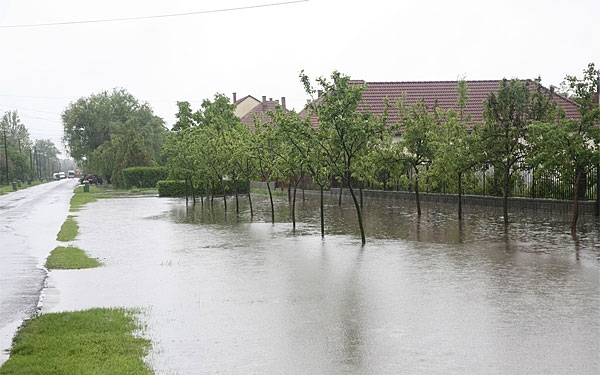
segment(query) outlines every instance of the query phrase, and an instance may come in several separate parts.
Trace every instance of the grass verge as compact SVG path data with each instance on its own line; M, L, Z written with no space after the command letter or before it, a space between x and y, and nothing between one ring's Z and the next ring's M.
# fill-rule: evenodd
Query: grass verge
M0 369L0 375L84 374L91 375L118 374L149 375L154 373L143 360L150 347L150 341L134 335L140 328L133 315L139 311L120 308L96 308L83 311L42 314L25 321L15 336L9 358Z
M51 269L81 269L98 267L102 265L98 260L88 257L83 250L72 246L66 247L59 246L54 249L46 261L46 268Z
M70 202L70 211L75 212L80 210L82 206L88 203L96 201L98 197L98 193L101 191L99 187L92 185L89 188L89 192L84 192L84 186L79 186L74 190L74 194Z
M79 228L74 216L69 215L65 221L62 225L60 230L57 235L57 240L62 242L71 241L75 239L78 233Z

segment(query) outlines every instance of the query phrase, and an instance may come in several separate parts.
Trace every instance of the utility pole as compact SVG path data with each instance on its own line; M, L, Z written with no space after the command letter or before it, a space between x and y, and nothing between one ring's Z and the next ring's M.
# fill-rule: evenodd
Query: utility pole
M5 170L6 176L6 184L8 185L10 184L9 180L8 161L7 141L6 128L4 125L4 144L5 158L5 162L6 172Z

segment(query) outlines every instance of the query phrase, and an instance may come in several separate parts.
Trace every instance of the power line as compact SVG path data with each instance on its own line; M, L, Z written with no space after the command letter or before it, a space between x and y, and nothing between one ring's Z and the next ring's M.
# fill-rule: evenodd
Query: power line
M290 1L282 2L248 6L229 8L224 8L213 10L168 14L156 15L119 18L115 18L94 20L70 21L50 23L28 24L6 25L0 25L0 29L19 28L44 27L51 26L56 26L80 24L116 22L151 19L166 18L187 16L203 14L217 13L230 12L244 10L270 7L294 4L303 2L307 2L310 0L294 0Z

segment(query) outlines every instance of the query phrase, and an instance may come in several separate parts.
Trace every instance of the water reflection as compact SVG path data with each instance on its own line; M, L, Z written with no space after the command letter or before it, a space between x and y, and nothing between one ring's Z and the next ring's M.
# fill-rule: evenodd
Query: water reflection
M368 245L361 247L352 204L337 205L337 196L327 198L326 237L320 238L318 196L306 193L306 200L297 202L298 228L292 229L287 198L276 201L276 224L272 224L267 197L254 197L255 216L251 220L247 202L242 198L238 216L232 203L225 214L222 203L187 205L182 200L145 198L95 201L80 213L81 247L105 260L106 266L92 271L51 273L50 286L58 293L48 297L47 310L75 309L101 305L142 306L154 347L150 360L160 374L234 373L403 374L528 373L559 374L596 374L600 369L600 295L598 223L589 220L583 224L578 243L572 243L566 218L515 215L506 232L499 212L465 207L464 221L458 221L452 207L424 206L420 219L411 204L383 201L364 201Z

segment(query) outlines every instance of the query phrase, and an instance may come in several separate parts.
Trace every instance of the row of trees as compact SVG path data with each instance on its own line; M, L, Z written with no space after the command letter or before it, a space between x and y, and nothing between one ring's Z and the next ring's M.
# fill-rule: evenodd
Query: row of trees
M36 179L50 178L53 172L58 170L60 166L59 152L54 143L47 139L35 140L31 139L28 129L22 122L19 117L18 112L15 110L5 112L0 120L0 184L8 184L13 181L19 180L24 181Z
M118 185L122 169L132 166L167 165L172 178L185 180L193 191L203 191L213 196L218 191L225 192L226 181L234 187L237 204L237 187L252 180L277 181L289 185L292 198L292 222L295 227L295 191L308 178L322 192L336 182L349 191L355 206L363 244L365 236L362 220L362 187L386 188L392 184L409 187L416 194L416 212L421 213L419 194L424 184L430 192L441 189L459 194L458 216L462 216L461 196L466 186L475 186L482 171L493 171L504 198L504 220L508 222L507 204L513 179L524 169L535 169L536 173L549 172L563 177L574 171L577 178L573 181L575 202L572 230L576 229L578 185L585 174L600 163L600 110L594 101L598 72L591 63L581 78L566 76L565 92L580 105L581 119L568 119L553 99L554 92L543 88L539 81L503 80L497 92L489 95L485 105L484 122L474 125L466 112L468 89L465 81L458 82L459 99L455 109L427 108L422 100L408 105L403 97L396 102L387 102L385 113L379 117L360 108L364 86L351 82L349 77L337 72L326 78L317 78L314 87L309 77L302 72L299 79L310 97L304 115L278 108L266 116L257 118L251 127L245 126L234 114L235 108L224 95L218 94L211 100L206 99L196 111L186 102L178 102L177 120L171 131L166 131L162 120L154 115L147 104L140 103L124 90L116 90L81 99L69 106L63 114L65 144L74 158L82 161L87 169L104 175ZM387 119L392 111L397 111L402 121L391 125ZM325 232L321 203L321 233ZM252 215L252 200L248 195Z
M572 171L577 171L574 187L575 205L572 228L575 232L578 215L577 192L581 177L599 164L600 116L598 105L593 102L598 73L591 63L581 78L566 76L566 88L572 99L580 104L581 119L568 119L554 100L554 91L543 88L539 81L503 80L497 92L490 94L485 104L484 122L473 125L465 109L469 89L463 80L458 83L459 98L456 109L427 108L423 101L407 105L403 99L395 103L387 103L387 111L380 117L359 109L364 88L336 71L328 78L317 78L318 91L304 73L299 76L310 98L307 117L278 108L265 119L256 119L252 130L242 124L233 114L233 107L223 95L216 95L214 102L206 100L199 111L193 112L187 102L179 103L178 121L167 140L168 167L191 184L210 186L221 183L224 177L248 180L259 178L267 182L275 180L286 183L292 188L292 220L294 224L295 190L307 175L323 191L336 181L349 190L356 210L363 243L365 239L362 217L361 190L363 186L384 187L392 181L408 184L415 193L417 213L421 213L419 193L424 182L431 191L442 186L455 186L449 190L459 194L458 216L462 216L461 197L465 184L477 184L477 172L492 170L501 184L504 201L504 220L508 224L508 199L511 189L511 182L521 170L534 168L539 174L543 171L566 176ZM397 110L402 120L396 124L388 124L388 114ZM312 97L317 91L324 93L319 98ZM323 217L321 213L321 225L323 234Z

